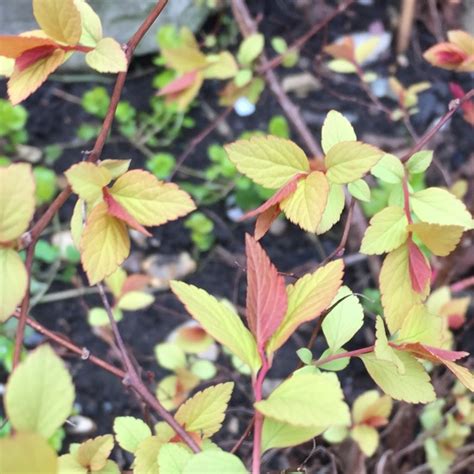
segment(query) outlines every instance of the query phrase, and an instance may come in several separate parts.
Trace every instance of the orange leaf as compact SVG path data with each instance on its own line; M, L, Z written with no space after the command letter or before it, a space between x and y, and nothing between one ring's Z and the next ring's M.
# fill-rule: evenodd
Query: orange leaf
M26 52L32 49L44 46L55 47L59 47L56 43L49 39L34 37L0 35L0 55L9 58L16 59Z
M106 202L109 214L123 221L132 228L143 234L148 237L151 237L152 234L145 229L122 205L117 202L109 192L108 188L104 187L103 192L104 201Z
M125 294L132 291L140 291L146 288L150 281L150 277L146 275L140 274L135 274L127 277L125 281L121 290L121 295Z
M415 243L409 238L408 243L409 269L409 272L413 290L418 293L424 293L425 290L430 281L431 275L431 268L426 258Z
M259 215L257 218L255 226L254 237L257 241L261 239L268 231L273 223L279 215L281 211L279 205L277 204L268 209Z
M345 36L340 43L335 43L325 46L323 50L326 53L337 59L344 59L351 62L355 62L355 51L353 39L349 36Z
M189 88L195 81L198 74L198 70L194 70L186 73L179 77L174 80L166 85L158 91L157 96L175 95Z
M263 351L265 345L268 340L274 333L279 326L287 310L288 302L284 279L278 272L263 249L254 238L247 234L246 239L247 271L247 318L250 329L256 338L258 350Z

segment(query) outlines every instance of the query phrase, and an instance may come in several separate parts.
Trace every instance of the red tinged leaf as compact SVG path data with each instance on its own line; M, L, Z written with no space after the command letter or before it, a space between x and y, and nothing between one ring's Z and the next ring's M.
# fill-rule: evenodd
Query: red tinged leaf
M413 290L418 293L423 293L431 277L431 268L426 258L415 243L410 238L408 241L409 263L409 272Z
M465 315L461 314L452 314L448 315L448 325L450 329L457 330L461 328L464 324L465 322Z
M254 238L247 234L246 239L247 271L247 318L250 329L256 339L259 351L263 351L266 343L278 328L283 319L287 309L288 301L285 285L284 278L280 276L263 249Z
M281 211L279 205L277 204L268 209L259 215L257 218L255 226L254 238L258 241L267 233L270 228L272 224L278 217Z
M15 66L19 72L24 70L30 66L38 61L51 55L57 48L53 45L43 45L26 51L17 58L15 62Z
M25 36L10 36L0 35L0 55L9 58L16 59L29 50L40 47L49 46L49 47L58 48L56 43L49 39Z
M242 220L254 217L268 210L277 204L296 191L298 181L308 175L305 173L300 173L291 178L287 183L276 192L273 196L260 206L254 210L247 213L242 216L241 220Z
M441 362L442 363L447 360L452 362L462 358L467 357L470 353L463 351L454 351L433 347L425 344L417 343L412 343L396 344L389 344L397 349L410 352L417 357L423 359L437 363Z
M198 73L199 71L195 70L184 74L171 82L158 91L157 95L162 96L175 95L187 89L194 84Z
M128 213L124 207L113 198L108 189L109 188L103 187L103 193L104 201L106 202L108 210L108 214L117 218L123 221L130 227L134 229L148 237L151 237L152 234L147 231L132 215Z

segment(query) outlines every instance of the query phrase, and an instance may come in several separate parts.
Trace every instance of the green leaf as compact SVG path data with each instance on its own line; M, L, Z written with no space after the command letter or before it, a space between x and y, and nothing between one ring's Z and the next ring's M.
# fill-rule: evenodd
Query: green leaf
M235 75L234 82L236 86L240 88L245 86L246 85L252 80L253 74L251 70L249 69L242 69Z
M8 437L0 439L0 472L3 474L55 474L58 472L58 462L56 454L53 449L44 438L34 433L18 433L14 436Z
M102 188L110 183L112 179L111 173L107 168L98 166L92 163L87 162L83 162L70 167L65 173L66 177L74 192L82 199L92 204L102 198Z
M135 452L134 467L134 474L159 474L158 457L161 447L166 443L157 436L152 436L145 439L140 443Z
M218 300L203 290L191 285L177 281L171 281L171 288L180 301L184 304L189 313L197 320L210 335L243 361L256 373L261 364L260 358L258 355L255 339L250 332L244 325L240 318L230 306Z
M272 117L270 121L268 126L268 130L270 134L282 138L288 139L290 135L290 131L288 123L286 119L283 115L277 115Z
M334 371L334 372L343 370L349 365L350 361L350 357L345 357L328 362L324 364L318 365L318 368L329 371ZM338 349L334 350L328 347L320 356L319 360L322 360L329 356L341 354L348 352L343 349Z
M394 350L396 355L401 361L405 368L405 372L400 374L395 363L377 359L375 355L371 353L360 356L367 370L372 378L382 390L396 400L402 400L411 403L427 403L435 400L436 396L432 385L431 385L429 376L422 365L411 355L402 351Z
M403 165L400 159L394 155L390 154L384 154L377 164L371 169L371 174L379 179L384 182L392 184L396 184L401 182L403 178L405 173Z
M370 255L386 253L396 249L406 241L408 237L408 221L403 208L395 206L390 206L385 208L374 216L372 218L363 238L360 251L365 254Z
M249 140L240 140L224 147L227 152L230 160L237 168L240 172L256 183L271 189L277 189L283 186L292 178L297 174L308 173L310 169L308 160L303 150L291 141L276 137L270 136L265 137L254 137Z
M368 457L372 456L375 452L379 444L379 435L376 429L371 426L364 424L353 426L351 432L351 436L356 442L359 446L362 452Z
M382 304L384 311L384 316L391 334L399 330L405 318L412 306L422 301L427 295L418 293L413 290L411 280L409 273L409 262L407 245L402 245L387 255L382 265L379 280Z
M333 225L339 221L345 205L344 187L342 185L330 183L328 196L326 205L320 221L315 232L319 235L324 233L333 227Z
M348 184L348 190L351 195L360 201L369 202L371 198L371 192L369 187L367 183L362 179L360 179L355 181Z
M155 355L160 366L169 370L174 371L178 369L186 367L186 356L184 352L177 344L169 342L165 342L159 344L155 346Z
M82 22L82 32L80 40L80 45L91 47L95 47L102 38L102 29L101 20L88 3L84 0L73 0L80 13Z
M51 437L71 413L75 394L71 378L61 359L56 355L49 345L43 345L28 355L25 361L20 364L10 377L7 385L5 401L5 408L9 419L14 429L20 432L35 432L47 439Z
M152 294L141 291L131 291L124 294L119 300L117 305L121 310L130 311L134 311L138 310L143 309L151 305L154 301L154 297Z
M11 249L7 248L0 248L0 322L2 322L12 315L16 308L21 302L27 290L27 285L28 275L24 264L18 253Z
M256 33L247 37L241 44L238 51L237 56L238 62L243 65L249 65L260 55L263 50L264 44L264 38L263 34Z
M330 306L335 304L340 301L325 317L322 324L322 328L328 344L331 349L335 351L343 347L353 337L363 324L364 313L361 305L358 299L347 286L342 286L334 298Z
M36 201L38 205L50 202L53 198L56 192L57 188L56 180L57 181L56 175L54 171L42 166L38 166L34 168L33 172L35 180L36 190L35 197L36 195Z
M115 73L127 71L128 63L127 58L124 51L119 43L114 38L103 38L96 45L95 49L86 54L86 61L89 66L100 73Z
M301 361L302 362L307 365L311 364L313 357L311 350L307 348L304 347L299 349L296 352L298 357Z
M359 142L340 142L331 147L325 158L325 163L327 170L327 177L333 183L343 184L358 180L364 176L380 159L384 154L384 152L375 147Z
M406 163L406 168L410 174L416 174L423 173L430 165L432 161L433 155L433 150L422 150L412 155Z
M266 417L264 420L262 434L262 453L273 448L282 448L295 446L303 443L317 436L323 432L324 428L315 426L307 427L295 426Z
M158 464L160 472L168 474L182 474L185 467L193 455L189 450L175 443L168 443L163 445L159 451L158 458Z
M30 165L21 163L0 168L0 242L8 242L20 237L22 233L26 231L35 209L35 184Z
M143 421L133 417L134 416L118 416L114 421L114 426L115 438L122 449L131 453L134 453L137 449L139 444L145 439L151 436L151 431L147 424Z
M385 326L381 317L377 315L376 320L376 340L374 348L374 353L377 359L395 364L399 373L402 374L405 372L405 368L401 360L397 355L394 349L389 345L385 330Z
M183 469L182 474L221 474L225 473L234 474L248 474L248 472L244 465L239 458L232 454L212 449L197 454L192 457Z
M331 109L325 118L321 132L322 137L321 142L322 148L325 154L327 154L333 146L341 142L356 141L357 139L356 135L352 126L348 120L343 115L337 111Z
M432 224L447 225L453 225L462 226L468 229L473 229L473 219L463 202L457 199L454 195L447 191L439 188L432 187L417 192L412 195L410 201L413 211L420 221Z
M344 396L337 375L330 373L309 374L294 375L280 384L267 399L254 403L256 409L267 417L296 426L307 427L317 427L326 428L334 424L345 425L350 423L349 408L343 400Z
M411 308L404 321L394 340L397 344L408 343L420 343L435 347L441 347L443 343L443 336L444 326L443 319L439 316L428 311L425 305L421 304L417 304Z
M208 438L220 430L225 414L234 386L233 382L226 383L215 385L197 393L190 399L180 406L174 418L189 432L198 432L204 438Z

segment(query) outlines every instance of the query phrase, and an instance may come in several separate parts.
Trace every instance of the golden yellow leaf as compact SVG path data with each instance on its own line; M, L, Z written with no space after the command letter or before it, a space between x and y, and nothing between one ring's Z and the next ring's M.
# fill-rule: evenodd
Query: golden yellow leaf
M8 82L8 95L12 104L16 105L28 97L33 93L45 82L49 75L55 71L66 59L66 54L62 49L57 49L48 56L37 61L30 66L22 70L15 68Z
M126 225L118 219L109 215L107 211L107 206L105 202L101 202L93 208L87 220L80 243L82 264L88 276L89 281L91 285L95 284L112 274L128 255L130 250L130 241Z
M397 249L389 253L384 260L380 274L380 286L382 303L384 310L384 315L391 335L401 328L403 322L411 308L416 304L422 302L427 296L429 289L423 294L419 294L413 290L409 272L408 247L404 244Z
M7 167L0 168L0 242L6 243L18 238L26 231L29 223L32 219L35 207L35 183L30 164L13 164Z
M382 424L383 421L388 421L392 408L392 399L386 395L381 396L377 390L369 390L356 398L352 408L352 415L354 424L358 424L372 422L376 422L373 424Z
M321 221L327 203L329 192L329 183L324 173L318 171L314 171L305 178L299 180L296 191L281 202L279 206L289 220L308 232L316 232Z
M114 439L112 435L103 435L86 441L80 445L77 451L77 459L82 466L94 471L100 471L106 464L114 445Z
M151 226L158 226L183 216L195 209L195 205L189 195L180 189L176 184L160 182L152 174L142 170L134 170L126 173L118 178L110 190L110 194L142 225Z
M82 31L81 15L73 0L33 0L33 11L36 21L43 31L51 38L61 43L74 46L79 42Z
M280 326L267 345L267 353L271 354L283 345L295 330L303 323L316 318L329 306L341 286L344 268L344 262L340 259L329 263L317 270L312 274L308 274L301 278L293 285L287 286L288 300L288 308L284 318Z
M447 256L455 249L461 238L465 227L453 225L447 225L431 224L423 222L418 222L420 223L409 224L408 229L416 234L427 248L434 254L438 256Z
M365 455L369 457L373 455L377 449L379 442L379 435L376 429L371 426L365 425L357 425L352 428L350 433L352 438L358 445L361 450Z

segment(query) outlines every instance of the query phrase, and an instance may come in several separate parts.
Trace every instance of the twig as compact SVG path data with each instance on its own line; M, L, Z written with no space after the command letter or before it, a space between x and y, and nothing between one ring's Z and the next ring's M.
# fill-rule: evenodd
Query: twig
M285 92L282 87L275 73L271 68L264 71L264 76L272 92L302 140L314 158L321 158L322 154L322 150L314 138L313 135L301 117L298 109ZM242 35L245 37L257 32L257 27L255 22L251 16L247 6L245 0L232 0L232 10ZM268 60L263 52L260 57L260 65L263 69Z
M320 22L314 25L303 35L292 43L284 53L278 55L262 64L257 70L258 73L262 74L266 72L270 69L274 69L282 63L287 53L301 49L304 44L312 37L325 27L336 17L354 3L354 0L346 0L339 4L330 15L329 15Z
M412 155L422 149L433 137L451 118L461 105L465 102L471 99L474 95L474 89L469 90L463 97L459 99L455 99L451 101L448 107L448 111L442 116L435 126L434 126L423 135L419 140L401 159L403 163L407 161Z
M336 257L341 257L344 255L347 242L352 221L353 211L355 204L355 199L352 197L349 205L348 212L343 232L343 234L339 243L335 250L329 255L323 261L320 265L321 267L327 263L331 260Z
M85 347L81 348L64 337L46 328L32 318L28 317L26 319L26 324L49 339L55 342L59 345L80 356L82 360L88 361L98 366L123 380L126 375L124 371L108 363L102 359L91 354L89 350ZM19 319L19 312L15 312L13 316Z
M100 282L97 286L105 309L109 318L109 321L121 356L122 362L126 371L124 382L128 385L153 409L157 412L164 421L168 423L182 440L196 453L200 452L200 449L196 442L184 429L176 420L161 404L158 400L148 389L143 382L132 361L120 332L111 307L103 286Z
M411 34L415 12L416 0L403 0L401 11L401 16L399 24L399 28L397 42L397 53L399 54L404 53L408 46Z
M28 247L26 266L28 277L28 283L26 292L22 302L18 327L16 332L14 353L13 358L13 371L19 362L27 315L29 308L29 283L31 279L31 265L34 253L36 243L41 233L46 227L54 216L64 204L73 191L69 185L59 194L46 211L22 239L24 247ZM128 67L127 70L118 74L108 110L100 132L93 149L89 155L87 161L91 162L95 162L100 159L105 144L114 119L117 106L119 102L126 79L128 71ZM155 21L169 1L167 0L159 0L147 17L126 45L125 49L127 60L127 66L130 66L131 59L136 48L143 37Z
M230 452L232 454L236 453L243 443L248 436L251 432L254 425L255 418L253 416L252 418L248 424L242 435L232 448Z
M183 163L201 142L218 126L220 122L226 118L232 111L234 107L229 106L221 113L204 129L190 141L186 148L183 152L178 158L176 162L176 166L169 177L169 181L173 178Z

